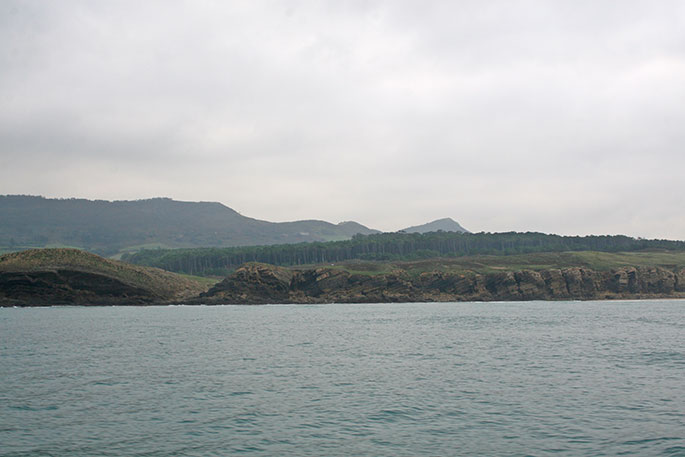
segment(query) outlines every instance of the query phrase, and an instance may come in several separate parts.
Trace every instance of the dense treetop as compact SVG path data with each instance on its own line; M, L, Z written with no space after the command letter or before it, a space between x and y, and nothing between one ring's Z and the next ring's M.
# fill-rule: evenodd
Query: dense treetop
M411 260L436 257L451 257L473 255L507 255L543 252L586 251L617 252L627 252L651 249L684 251L685 242L681 241L635 239L627 236L564 236L530 232L478 233L430 232L425 234L413 233L390 233L354 236L351 240L320 243L224 248L209 248L166 250L144 250L136 254L124 256L124 260L137 264L152 266L183 273L206 275L222 275L245 262L254 261L286 266L293 265L332 263L355 259L366 260Z

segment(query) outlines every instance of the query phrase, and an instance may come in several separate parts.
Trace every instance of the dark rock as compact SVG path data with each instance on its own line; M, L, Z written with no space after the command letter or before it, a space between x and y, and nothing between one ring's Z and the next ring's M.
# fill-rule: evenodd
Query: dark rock
M541 300L547 298L548 296L546 289L546 284L542 276L539 272L528 270L524 270L515 273L515 278L519 288L521 299L526 300Z
M284 302L289 300L290 285L294 272L288 269L260 263L250 263L242 266L229 276L205 293L200 297L210 297L214 299L220 299L227 303L255 303Z
M676 282L676 278L673 272L661 268L653 267L638 267L639 292L650 294L666 294L675 290Z
M679 292L685 292L685 269L682 269L676 273L675 274L675 286L674 286L676 291Z
M513 272L503 272L486 275L485 280L485 287L492 297L496 300L521 300L521 295L519 285Z
M542 278L545 283L546 297L554 299L562 299L569 298L570 296L566 281L562 272L560 269L550 269L548 270L544 270L540 273Z
M0 303L23 305L54 305L65 304L76 305L97 304L101 305L116 304L149 304L162 301L166 298L148 290L132 286L116 279L103 275L80 271L62 270L49 271L0 272Z
M399 270L391 273L370 275L349 273L343 270L328 268L293 270L262 264L246 264L203 296L211 302L238 303L309 303L354 302L360 303L414 301L518 300L580 299L678 296L678 288L685 288L685 269L677 273L660 268L646 267L637 268L627 267L605 272L598 272L581 267L538 271L526 270L514 272L500 272L483 275L450 273L437 271L424 273L414 278Z
M602 284L601 278L593 271L578 267L574 267L562 270L562 274L566 282L567 289L570 298L579 299L591 299L596 297L598 290L602 289L601 282Z
M349 283L350 274L343 270L338 270L322 268L318 268L314 270L308 270L297 272L293 277L290 287L291 291L300 291L309 296L318 297L333 290L339 290L347 288Z

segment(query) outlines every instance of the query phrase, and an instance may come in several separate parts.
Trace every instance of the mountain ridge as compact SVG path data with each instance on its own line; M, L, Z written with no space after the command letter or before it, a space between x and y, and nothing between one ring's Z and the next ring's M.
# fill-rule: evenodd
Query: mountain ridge
M124 200L52 199L39 196L3 195L0 200L0 248L9 251L35 247L76 247L107 256L138 250L143 247L187 248L216 246L221 247L281 244L348 239L359 233L366 235L380 232L355 222L349 221L336 224L315 219L289 222L271 222L248 217L219 202L183 202L164 197L138 200Z

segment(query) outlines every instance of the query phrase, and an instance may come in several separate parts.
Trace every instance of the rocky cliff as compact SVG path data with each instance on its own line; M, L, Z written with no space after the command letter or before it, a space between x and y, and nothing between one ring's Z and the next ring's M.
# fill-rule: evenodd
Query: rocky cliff
M260 263L247 263L206 292L206 283L161 270L125 264L73 249L46 249L27 251L0 256L0 306L65 305L134 305L180 303L196 304L329 303L417 302L440 301L494 301L641 298L685 298L685 270L684 266L625 266L595 270L581 266L529 269L501 269L492 267L484 271L426 269L424 264L414 265L370 263L356 266L357 270L342 266L296 269L286 268ZM446 262L441 261L430 264L438 266Z
M198 282L176 274L153 268L140 267L102 258L93 254L73 249L41 249L8 254L0 256L0 306L34 306L67 304L68 305L133 305L160 304L196 296L207 288Z
M461 274L436 271L410 275L401 270L380 274L357 274L334 268L322 268L295 270L251 262L243 266L201 296L201 301L207 303L326 303L333 302L356 303L388 302L471 301L500 301L584 299L648 298L685 297L685 269L672 271L662 267L624 267L606 271L599 271L578 267L537 271L529 270L483 274Z

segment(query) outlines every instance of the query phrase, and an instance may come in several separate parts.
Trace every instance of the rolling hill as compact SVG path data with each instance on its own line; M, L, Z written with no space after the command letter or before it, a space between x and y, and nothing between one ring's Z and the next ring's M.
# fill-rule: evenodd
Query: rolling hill
M208 282L154 268L136 266L113 260L103 258L94 254L74 249L34 249L0 256L0 306L22 306L63 304L76 305L128 305L157 304L182 300L193 297L205 290L209 286Z
M275 223L246 217L221 203L211 202L183 202L164 198L130 201L110 201L78 199L51 199L34 196L0 196L0 251L14 251L34 247L76 247L107 256L149 248L183 248L215 246L219 247L282 244L349 239L356 234L370 234L378 232L355 222L344 222L337 224L316 220Z

